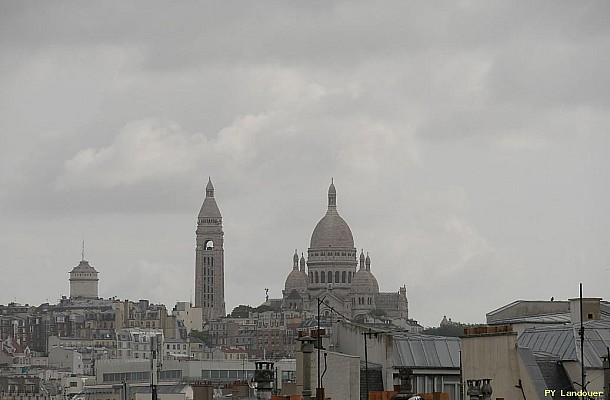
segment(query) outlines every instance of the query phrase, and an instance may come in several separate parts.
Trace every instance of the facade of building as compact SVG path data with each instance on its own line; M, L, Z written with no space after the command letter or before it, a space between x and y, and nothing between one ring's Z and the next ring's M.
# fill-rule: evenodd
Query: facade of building
M48 365L56 368L61 371L65 371L71 374L81 375L85 372L83 356L76 348L55 347L49 352L48 359Z
M185 302L177 302L175 306L172 311L172 315L176 317L177 321L181 321L185 328L187 333L191 332L193 330L201 331L203 326L202 313L202 308L193 307L191 303Z
M197 222L196 239L195 284L195 307L202 309L204 321L208 321L226 316L224 294L224 251L223 247L224 235L222 224L222 217L214 197L214 188L210 178L206 187L206 196L199 213Z
M337 191L332 181L328 191L328 208L326 214L317 224L312 234L306 262L303 253L299 259L296 249L293 258L293 267L285 282L282 308L286 310L303 311L312 315L317 313L318 299L324 298L321 312L327 315L335 311L353 318L362 318L372 312L380 313L394 319L408 319L408 302L406 294L406 286L402 286L398 291L386 293L380 292L378 283L372 272L370 256L362 251L358 257L351 229L337 211Z
M143 359L147 359L151 357L151 351L155 348L152 346L157 346L157 350L163 349L163 331L158 329L146 329L133 328L122 330L116 332L117 344L116 346L117 350L116 358L122 360ZM157 339L156 343L152 340L153 336Z

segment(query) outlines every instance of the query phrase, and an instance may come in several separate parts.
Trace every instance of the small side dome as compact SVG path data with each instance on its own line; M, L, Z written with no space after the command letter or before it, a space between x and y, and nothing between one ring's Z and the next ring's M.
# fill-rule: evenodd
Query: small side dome
M363 293L372 293L376 294L379 293L379 286L377 281L373 274L368 270L364 269L360 269L353 275L351 286L352 292L360 294Z
M295 290L299 291L307 288L307 277L304 272L299 271L293 269L290 273L286 279L285 284L285 293L289 293Z

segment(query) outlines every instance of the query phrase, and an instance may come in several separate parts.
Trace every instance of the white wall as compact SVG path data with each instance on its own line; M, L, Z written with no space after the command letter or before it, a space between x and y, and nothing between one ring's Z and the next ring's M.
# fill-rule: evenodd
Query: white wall
M334 400L348 400L359 399L360 393L360 357L327 351L321 351L320 365L320 369L323 374L325 366L324 352L327 354L326 361L326 372L322 380L322 384L325 389L325 396ZM311 382L312 396L315 396L317 385L318 387L317 350L311 354ZM303 386L303 380L302 361L303 353L296 351L297 361L297 394L301 395Z
M493 398L501 397L507 400L522 400L523 396L520 389L515 387L521 379L526 398L530 400L544 398L544 393L538 393L531 382L517 351L516 345L517 333L510 334L475 336L462 338L461 346L463 381L487 378L492 379L491 384L493 391ZM464 388L465 397L467 388Z

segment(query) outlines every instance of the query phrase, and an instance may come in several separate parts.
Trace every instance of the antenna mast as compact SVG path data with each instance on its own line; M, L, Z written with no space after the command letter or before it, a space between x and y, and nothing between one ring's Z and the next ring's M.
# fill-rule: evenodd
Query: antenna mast
M585 330L583 322L583 291L582 284L581 282L579 287L580 291L579 298L580 296L580 327L579 331L581 348L580 347L581 365L581 388L584 392L586 389L586 383L585 379L586 377L585 373L584 358L584 330Z

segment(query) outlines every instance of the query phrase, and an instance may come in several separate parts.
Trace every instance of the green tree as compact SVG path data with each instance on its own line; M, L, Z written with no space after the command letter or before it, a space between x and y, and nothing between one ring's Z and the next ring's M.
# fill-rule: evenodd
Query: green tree
M240 305L236 307L235 307L229 316L235 318L246 318L248 317L250 312L254 312L254 308L248 305Z
M208 347L212 347L211 346L212 341L209 332L200 331L196 330L192 330L189 334L190 337L193 337L198 339L205 343Z
M254 309L255 312L260 313L268 311L274 311L272 307L268 305L262 304Z
M374 309L369 312L370 317L371 316L377 318L386 317L387 315L386 311L382 309Z
M451 337L458 337L463 335L464 329L471 327L480 325L478 324L470 324L456 323L452 323L447 325L436 327L431 327L425 328L422 332L423 334L430 335L442 336Z

